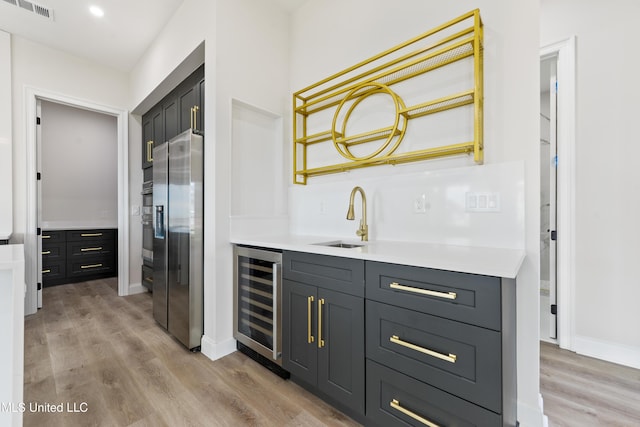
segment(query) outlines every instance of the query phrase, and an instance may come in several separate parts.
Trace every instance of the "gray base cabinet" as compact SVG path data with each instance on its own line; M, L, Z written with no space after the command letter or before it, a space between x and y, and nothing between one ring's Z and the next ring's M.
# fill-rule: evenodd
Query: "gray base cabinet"
M364 359L364 300L362 296L364 289L364 262L356 260L291 252L284 252L283 260L283 368L290 372L293 380L318 394L348 414L361 419L364 414L365 380ZM333 289L344 290L339 292Z
M289 371L294 379L349 415L371 426L516 426L516 345L515 280L417 267L285 251L283 257L283 367Z
M429 425L468 426L516 426L516 391L515 284L513 280L431 269L373 262L366 262L367 392L367 424L383 426Z

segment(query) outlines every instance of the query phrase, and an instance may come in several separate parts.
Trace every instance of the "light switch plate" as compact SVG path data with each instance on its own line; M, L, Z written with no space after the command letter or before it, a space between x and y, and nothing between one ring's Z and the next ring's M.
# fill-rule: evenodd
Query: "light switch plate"
M465 208L466 212L501 212L500 203L500 193L494 192L467 192L465 196Z

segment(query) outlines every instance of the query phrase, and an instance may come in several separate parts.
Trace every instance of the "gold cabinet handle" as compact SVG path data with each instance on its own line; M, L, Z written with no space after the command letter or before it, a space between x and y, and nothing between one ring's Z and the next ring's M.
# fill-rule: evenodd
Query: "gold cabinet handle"
M104 265L100 263L98 264L83 265L82 264L81 269L86 269L102 267Z
M42 274L46 274L51 272L51 270L49 269L45 269L47 270L42 270Z
M153 146L153 140L149 140L146 144L147 144L147 153L146 151L147 162L153 162L153 152L152 154Z
M43 255L47 255L51 254L51 251L42 251L41 254Z
M102 247L93 247L89 248L81 248L81 252L97 251L102 250Z
M199 106L196 105L191 108L191 129L195 131L196 129L197 131L197 113L199 110Z
M49 239L52 237L49 235L42 235L41 238L44 239Z
M453 363L455 363L458 357L454 354L449 353L448 355L424 348L408 342L401 340L397 335L392 335L389 340L393 343L428 355L433 357Z
M96 237L101 236L104 234L102 233L83 233L82 232L81 237Z
M312 304L314 300L314 296L309 296L307 300L308 318L308 329L308 342L309 344L314 342L314 337L312 334Z
M457 294L454 292L441 292L424 289L407 286L398 284L396 281L390 284L391 288L415 293L437 297L447 299L452 299L452 300L457 298Z
M319 299L318 302L318 348L323 348L325 344L324 340L322 338L322 312L325 301L324 299Z
M399 401L397 399L393 399L390 403L391 407L407 415L417 421L427 426L432 427L440 427L439 425L432 422L401 406Z

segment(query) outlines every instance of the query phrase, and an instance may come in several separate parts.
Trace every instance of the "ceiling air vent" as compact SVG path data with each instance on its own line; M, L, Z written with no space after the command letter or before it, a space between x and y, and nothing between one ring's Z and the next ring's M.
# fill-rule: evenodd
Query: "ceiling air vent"
M23 9L49 19L53 21L54 19L53 10L49 8L36 3L25 0L3 0L8 3L19 7Z

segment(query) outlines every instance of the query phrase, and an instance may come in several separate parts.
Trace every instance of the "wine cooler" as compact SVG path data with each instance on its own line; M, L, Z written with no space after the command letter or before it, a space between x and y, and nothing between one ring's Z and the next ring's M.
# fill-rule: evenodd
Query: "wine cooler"
M281 367L281 295L281 273L282 253L273 251L240 246L234 246L234 338L240 343Z

